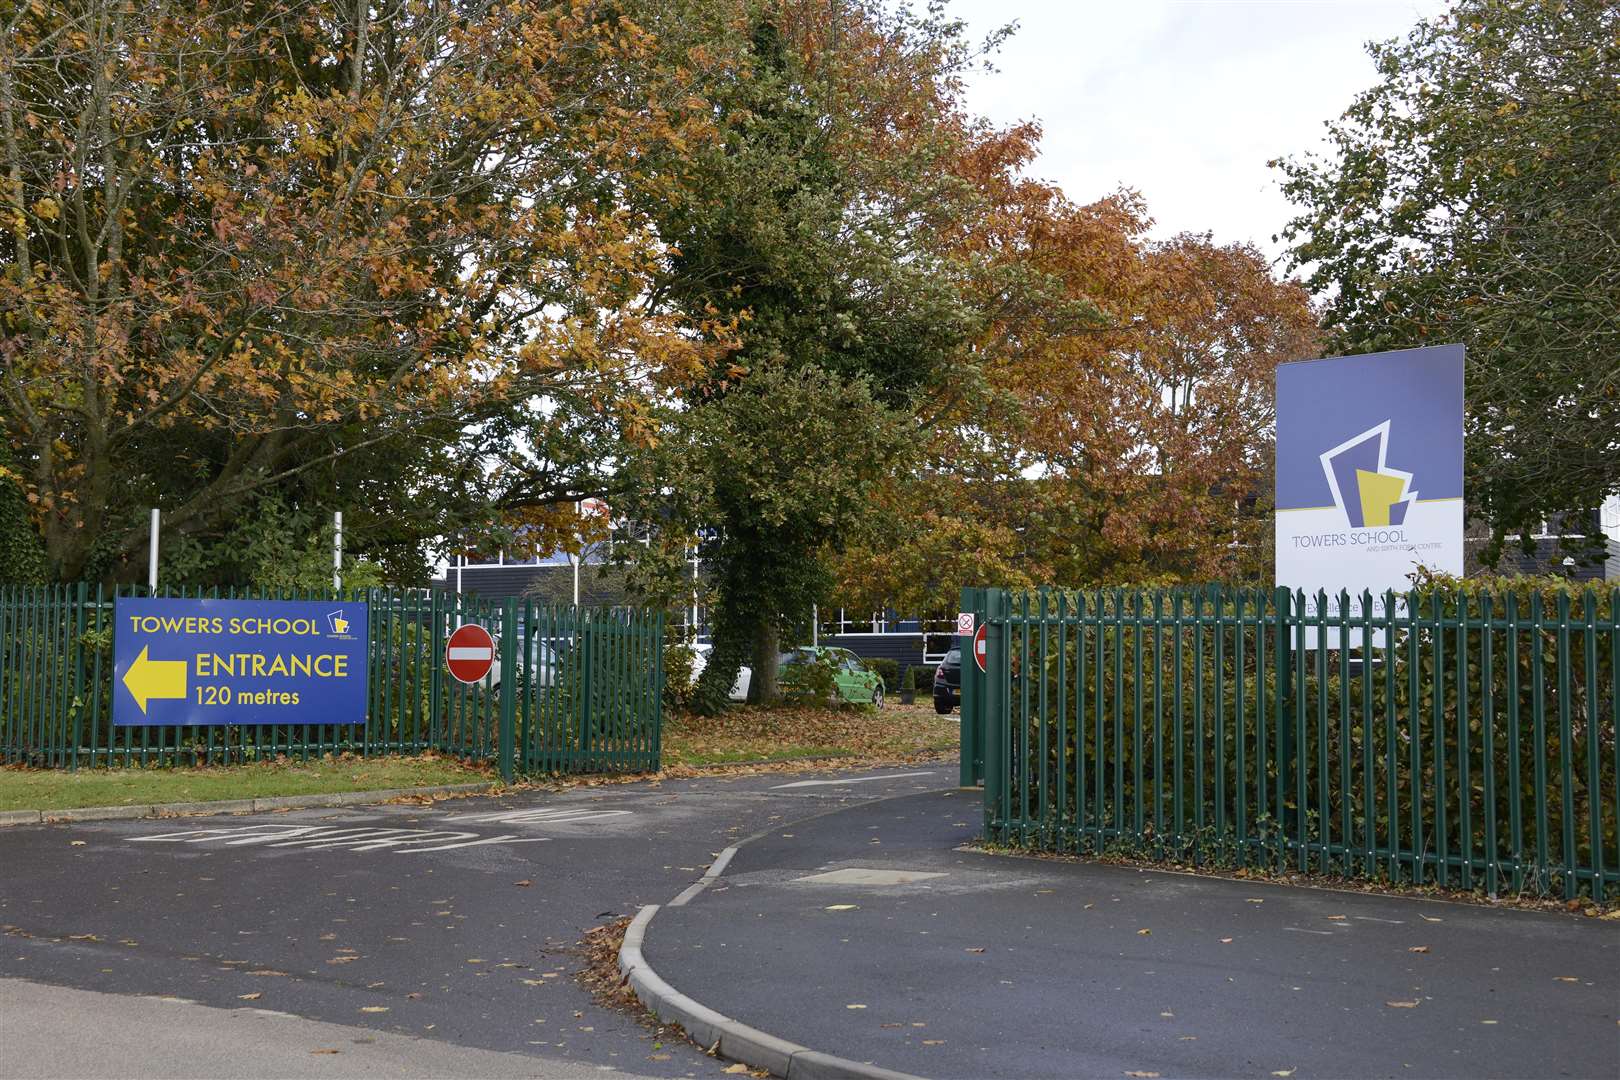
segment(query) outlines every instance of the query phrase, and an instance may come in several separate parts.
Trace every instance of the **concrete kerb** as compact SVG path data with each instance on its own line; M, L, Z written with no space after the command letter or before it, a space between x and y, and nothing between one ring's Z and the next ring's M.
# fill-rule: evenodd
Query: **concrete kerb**
M755 1029L709 1008L674 989L651 968L642 953L647 927L660 906L642 906L628 928L618 955L619 967L640 1002L662 1021L679 1023L694 1041L753 1068L764 1069L787 1080L919 1080L914 1076L816 1051Z
M54 810L32 810L0 811L0 827L37 824L191 816L207 816L261 812L274 810L376 804L399 798L473 793L490 789L489 783L458 784L247 799L74 808Z

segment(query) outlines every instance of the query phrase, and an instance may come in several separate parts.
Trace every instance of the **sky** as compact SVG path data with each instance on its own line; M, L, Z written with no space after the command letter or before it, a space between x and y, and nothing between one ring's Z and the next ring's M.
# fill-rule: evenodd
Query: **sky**
M964 20L974 41L1013 20L1020 28L995 57L995 73L975 73L969 83L967 105L1001 125L1033 117L1044 125L1043 153L1028 172L1060 185L1074 201L1087 203L1125 185L1144 195L1157 237L1208 230L1219 243L1250 242L1274 258L1283 248L1273 240L1291 214L1268 161L1323 146L1324 125L1377 79L1363 42L1400 36L1416 22L1444 11L1445 3L1427 0L953 0L947 11Z

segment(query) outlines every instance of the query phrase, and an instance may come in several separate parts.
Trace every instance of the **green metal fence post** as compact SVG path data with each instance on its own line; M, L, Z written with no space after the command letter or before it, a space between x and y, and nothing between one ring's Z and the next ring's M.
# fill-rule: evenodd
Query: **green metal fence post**
M983 713L979 696L982 680L972 659L973 642L952 638L957 641L961 652L960 673L960 742L959 787L971 787L982 781ZM982 588L962 587L959 611L975 613L975 628L982 620Z
M1275 826L1278 831L1277 867L1282 870L1286 865L1289 842L1287 796L1290 778L1294 773L1293 718L1291 623L1292 590L1280 586L1274 594L1275 647L1273 651L1274 679L1272 700L1273 710L1273 728L1278 742L1274 758L1276 769L1276 793Z
M986 589L983 596L987 631L987 657L982 729L984 733L984 753L985 767L983 803L985 822L985 840L1002 841L1008 816L1008 781L1005 754L1008 732L1007 672L1008 656L1005 619L1007 605L1006 592L996 589Z
M499 723L498 754L499 766L503 779L510 784L514 778L514 756L515 691L520 675L518 668L516 599L508 596L503 604L500 647L503 676L499 693Z

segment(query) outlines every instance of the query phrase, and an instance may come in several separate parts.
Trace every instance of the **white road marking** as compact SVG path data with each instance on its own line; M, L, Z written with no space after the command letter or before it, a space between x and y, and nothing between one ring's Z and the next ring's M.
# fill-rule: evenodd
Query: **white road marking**
M1317 930L1290 926L1282 928L1286 931L1298 932L1326 936L1333 936L1333 931Z
M633 811L623 810L605 810L571 807L558 808L537 808L445 815L442 820L473 823L534 824L566 823L572 824L631 815Z
M1396 925L1403 925L1406 920L1398 920L1364 916L1353 916L1352 918L1361 921L1368 921Z
M229 828L208 828L184 830L131 838L132 842L197 843L220 842L224 846L246 846L258 844L276 848L299 847L309 850L347 849L354 852L393 851L397 853L426 853L475 847L540 842L550 838L538 837L520 838L508 833L486 838L474 832L375 827L349 827L274 825L261 824Z
M945 876L945 872L929 872L859 868L847 868L808 876L793 880L804 883L879 886L909 884Z
M793 789L820 786L839 786L884 780L935 775L932 771L925 771L873 776L849 779L817 780L807 780L774 786L771 790Z

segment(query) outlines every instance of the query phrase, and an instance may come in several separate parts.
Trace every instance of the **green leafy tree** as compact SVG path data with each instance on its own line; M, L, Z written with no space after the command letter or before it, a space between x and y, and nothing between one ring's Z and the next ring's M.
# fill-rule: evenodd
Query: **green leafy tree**
M0 585L27 584L42 584L46 579L46 562L43 548L31 522L22 478L17 472L5 443L0 440Z
M1529 537L1536 523L1562 512L1590 510L1620 486L1620 60L1620 8L1607 0L1461 0L1447 14L1418 25L1406 38L1368 46L1381 78L1329 126L1329 152L1280 162L1285 191L1301 210L1283 232L1319 299L1332 351L1351 353L1460 341L1467 347L1467 486L1471 513L1493 528L1486 562L1495 562L1509 533Z
M978 192L952 167L973 132L956 104L954 75L972 58L956 25L930 14L919 18L875 2L799 5L763 0L694 0L644 11L660 40L712 74L703 89L714 107L715 138L670 163L688 199L645 209L674 250L656 299L690 318L707 317L728 348L727 360L669 410L669 423L680 435L652 455L675 481L645 486L640 468L628 468L625 498L649 500L648 517L691 502L682 493L704 491L699 517L678 511L680 545L700 527L714 530L705 546L717 647L704 675L698 703L721 701L741 662L752 659L754 692L765 701L776 698L776 659L782 635L806 630L812 603L828 586L825 557L861 525L867 488L894 470L905 441L897 434L919 387L960 356L980 315L963 297L964 266L946 240L979 212ZM643 552L643 568L677 566L673 543L663 557ZM681 466L670 462L672 446L692 455Z

